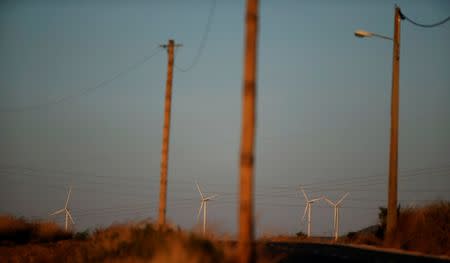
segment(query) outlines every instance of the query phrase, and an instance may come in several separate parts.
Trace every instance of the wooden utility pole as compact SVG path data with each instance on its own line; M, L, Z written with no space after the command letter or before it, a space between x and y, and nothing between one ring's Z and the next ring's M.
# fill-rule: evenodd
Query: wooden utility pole
M253 200L253 184L254 146L255 128L256 114L255 110L256 106L256 70L257 48L258 20L258 0L247 0L245 48L244 69L242 112L240 160L240 194L239 217L239 262L244 263L255 262L255 256L253 243L254 237Z
M169 40L167 45L160 45L160 47L167 49L168 53L168 65L167 72L166 89L165 98L164 119L162 141L161 159L160 178L160 185L159 208L159 213L158 222L159 226L164 226L166 223L166 210L167 188L168 159L169 147L170 129L171 109L172 87L173 72L174 58L174 48L182 45L175 45L174 40Z
M399 106L399 74L400 52L400 21L403 17L400 9L397 5L395 8L394 25L393 50L392 79L391 110L390 144L389 171L388 199L387 216L386 241L390 244L393 240L393 236L397 227L397 196L398 184L397 186L398 178L398 140Z

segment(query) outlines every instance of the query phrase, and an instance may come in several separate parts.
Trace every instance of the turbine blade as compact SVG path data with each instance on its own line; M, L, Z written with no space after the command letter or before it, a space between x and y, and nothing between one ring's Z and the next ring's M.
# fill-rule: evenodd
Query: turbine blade
M69 190L65 205L65 208L67 208L70 197L71 191L71 187L69 187Z
M65 211L64 207L63 209L58 210L50 214L50 216L52 216L58 214L59 214Z
M201 212L202 208L203 208L204 203L203 199L201 202L201 206L199 208L197 216L197 220L198 222Z
M349 192L348 192L335 204L338 205L349 195Z
M70 221L73 223L71 224L75 224L73 219L69 211L70 210L66 210L67 216L68 214Z
M304 221L307 213L308 211L308 205L306 205L305 208L304 213L302 219L302 221Z
M220 195L217 194L215 194L211 196L204 198L207 200L212 200Z
M304 196L306 201L308 202L309 200L304 190L303 189L302 187L301 190Z
M335 205L332 201L325 197L324 200L332 206L334 207Z
M323 199L323 197L319 197L321 198L318 198L310 200L308 201L311 203L318 201Z
M202 198L203 200L204 198L204 196L197 182L196 184L197 188Z

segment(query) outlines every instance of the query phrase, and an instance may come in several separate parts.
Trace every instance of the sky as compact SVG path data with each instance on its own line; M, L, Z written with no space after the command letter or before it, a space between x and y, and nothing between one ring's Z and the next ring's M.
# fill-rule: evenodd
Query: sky
M167 218L174 224L186 229L196 228L200 197L195 186L196 180L205 193L220 195L208 204L208 226L217 233L237 234L238 168L240 133L245 1L202 0L182 1L2 1L0 5L0 176L0 212L33 219L52 220L62 225L65 218L48 215L64 206L68 187L73 187L69 205L77 230L93 229L111 224L157 218L164 97L168 54L158 46L172 39L184 46L176 48L169 158ZM343 203L340 221L341 234L377 223L378 206L386 206L392 54L392 41L378 38L357 39L352 32L361 29L388 36L393 36L394 6L398 4L404 14L418 22L426 24L441 20L450 15L450 1L273 1L261 0L258 44L257 119L255 158L255 218L257 235L293 234L306 229L302 217L306 201L298 189L301 184L310 197L324 196L336 201L346 192L350 193ZM399 199L402 206L421 205L434 200L450 200L450 22L434 28L422 28L403 20L401 24L399 154ZM331 235L333 210L324 202L314 204L312 212L312 235ZM179 70L193 64L187 72Z

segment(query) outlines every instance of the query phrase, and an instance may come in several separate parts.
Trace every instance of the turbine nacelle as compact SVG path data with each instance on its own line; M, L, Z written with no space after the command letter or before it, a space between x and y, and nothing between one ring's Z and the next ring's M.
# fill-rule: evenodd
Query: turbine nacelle
M203 198L202 201L204 202L208 201L213 200L218 196L218 194L214 194L214 195L207 197Z

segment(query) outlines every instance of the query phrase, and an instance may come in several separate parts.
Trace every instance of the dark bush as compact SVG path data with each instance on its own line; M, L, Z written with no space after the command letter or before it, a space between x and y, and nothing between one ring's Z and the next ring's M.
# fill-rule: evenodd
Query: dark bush
M88 229L85 229L87 230L81 232L77 232L74 236L74 238L75 240L84 241L90 238L90 233Z

